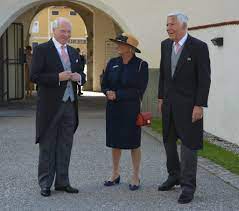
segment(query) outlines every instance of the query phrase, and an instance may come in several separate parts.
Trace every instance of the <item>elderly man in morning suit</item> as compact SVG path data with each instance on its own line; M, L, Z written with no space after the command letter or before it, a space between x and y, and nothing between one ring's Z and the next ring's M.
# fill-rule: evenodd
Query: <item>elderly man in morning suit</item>
M173 13L168 15L167 20L167 31L170 38L163 41L161 45L161 53L160 74L158 95L159 103L159 111L162 112L163 126L163 136L167 159L168 180L158 187L158 191L166 191L171 189L176 185L181 185L182 192L178 200L179 203L183 204L191 202L194 196L196 185L197 155L197 151L203 147L203 107L207 107L210 84L210 62L207 44L189 35L187 31L187 25L188 17L181 13ZM176 142L178 138L181 140L181 163L179 159Z
M41 195L46 196L50 196L51 192L50 189L55 177L55 190L68 192L69 193L78 193L78 190L70 186L68 171L74 132L76 131L78 124L77 84L83 85L85 82L85 75L81 67L79 55L75 49L67 45L67 43L71 35L71 24L66 18L59 18L53 22L53 31L54 37L47 42L35 47L33 55L31 70L31 80L38 85L37 111L36 114L36 142L39 143L39 156L38 179L41 190Z

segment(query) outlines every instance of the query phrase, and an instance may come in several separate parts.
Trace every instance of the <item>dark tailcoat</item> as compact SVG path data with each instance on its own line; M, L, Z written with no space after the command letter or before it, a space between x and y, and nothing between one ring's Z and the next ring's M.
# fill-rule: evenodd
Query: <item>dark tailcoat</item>
M140 99L142 99L144 93L147 86L148 80L148 66L147 62L143 62L139 71L141 59L135 56L128 62L130 63L124 65L121 57L114 58L110 60L107 66L102 82L102 90L105 94L109 89L116 92L116 101L107 101L106 112L106 145L113 148L128 149L138 148L140 146L141 136L141 128L136 126L136 118L140 110Z
M192 123L192 112L194 106L198 106L207 107L210 84L210 72L211 74L209 54L207 44L189 35L185 43L174 74L172 78L171 71L171 56L173 43L170 39L164 40L161 44L161 55L160 72L158 96L159 99L163 99L162 113L163 125L163 135L164 141L167 141L169 129L170 121L173 117L178 135L184 145L192 149L200 149L203 145L203 119Z
M36 83L38 87L37 100L36 123L36 143L40 142L53 120L62 102L62 99L67 85L67 81L59 82L59 73L65 70L64 69L59 55L52 40L49 40L48 42L41 44L34 48L34 51L32 60L31 73L30 77L32 82ZM71 72L77 72L81 75L82 81L82 86L85 82L85 75L81 67L81 61L78 52L73 48L67 45L67 49L71 63ZM76 92L77 90L77 82L72 82L74 92L75 100L74 104L76 115L76 121L75 130L77 129L78 123L78 105Z

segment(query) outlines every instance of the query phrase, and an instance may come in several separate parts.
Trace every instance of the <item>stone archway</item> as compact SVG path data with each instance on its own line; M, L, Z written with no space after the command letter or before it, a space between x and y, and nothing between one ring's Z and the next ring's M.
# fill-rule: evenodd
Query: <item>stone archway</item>
M10 24L14 22L23 23L25 28L24 31L24 43L28 45L29 35L29 31L30 25L32 20L38 12L44 8L51 6L66 6L71 8L80 14L85 23L87 30L88 35L87 42L87 49L89 57L88 65L87 78L87 84L83 89L93 91L100 91L100 75L105 66L106 56L106 39L113 37L118 33L122 32L126 28L125 24L119 25L121 21L114 12L110 7L104 4L100 1L60 1L55 1L33 1L29 4L22 3L18 5L18 9L15 9L15 13L9 14L8 18L5 22L0 28L0 34ZM116 21L114 17L110 16L112 13L117 19Z
M31 0L27 2L25 1L12 2L7 3L11 9L4 17L1 22L0 29L0 35L2 35L9 25L14 22L17 18L30 9L36 8L42 6L40 5L47 4L57 2L65 4L69 4L70 3L84 6L88 8L89 9L97 9L101 11L110 17L116 22L118 26L120 26L123 31L127 31L130 32L130 29L123 19L120 16L115 9L114 9L109 5L105 3L100 0L71 0L64 1L60 0L56 1L48 0Z
M25 32L24 40L26 45L27 45L29 40L30 34L28 33L30 28L31 23L34 18L39 12L45 8L53 6L66 6L72 9L78 13L80 15L84 22L86 27L88 36L87 39L87 50L88 54L92 54L93 56L93 44L94 46L93 39L93 30L94 32L93 25L93 19L94 14L92 10L82 5L69 2L56 1L52 2L46 3L40 5L40 6L30 9L24 13L14 21L19 22L24 22L25 28L24 32ZM87 65L87 83L84 87L85 90L93 90L93 62L89 61Z

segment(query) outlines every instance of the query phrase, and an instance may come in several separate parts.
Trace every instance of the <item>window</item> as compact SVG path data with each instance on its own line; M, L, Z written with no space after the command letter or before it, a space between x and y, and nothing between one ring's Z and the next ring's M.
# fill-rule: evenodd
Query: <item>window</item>
M39 21L34 21L32 27L32 33L39 33Z
M59 11L52 11L52 15L59 15Z
M78 14L74 11L70 11L70 15L72 16L76 16Z
M71 39L69 40L69 44L87 44L87 40L83 38L79 39Z

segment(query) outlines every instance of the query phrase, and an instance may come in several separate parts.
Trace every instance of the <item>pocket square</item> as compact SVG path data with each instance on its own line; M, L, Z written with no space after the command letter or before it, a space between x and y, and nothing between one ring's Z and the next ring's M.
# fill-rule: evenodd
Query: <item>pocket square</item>
M80 60L76 59L76 63L78 63L78 61Z
M119 67L119 65L114 65L113 68L115 68Z
M190 56L189 58L188 56L187 61L191 61L192 60Z

